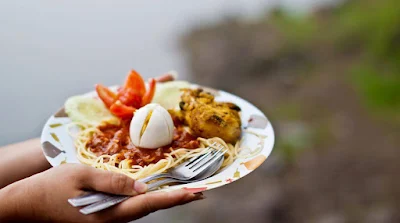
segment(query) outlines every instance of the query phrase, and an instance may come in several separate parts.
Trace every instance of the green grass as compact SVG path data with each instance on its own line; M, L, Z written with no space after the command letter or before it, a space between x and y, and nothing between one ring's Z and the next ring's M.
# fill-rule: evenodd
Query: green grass
M399 115L400 111L400 73L395 69L379 69L372 65L363 63L358 65L353 68L351 78L352 76L352 82L362 97L361 97L366 105L372 112L381 114L390 118L396 118L395 116Z
M354 60L347 72L350 82L356 90L368 111L384 119L396 123L400 123L400 5L398 0L352 0L333 12L333 17L321 27L313 17L287 15L278 9L269 18L283 34L287 43L286 50L293 51L311 50L315 41L322 40L328 44L332 44L340 50L346 50L353 46L357 46L358 54L353 55ZM322 124L312 129L311 145L298 143L302 141L310 142L309 136L302 135L298 138L281 138L277 143L278 150L288 163L293 162L298 153L310 146L320 146L333 139L329 123ZM297 104L285 104L275 108L273 116L279 120L292 121L301 120L302 116L301 107Z
M360 0L358 1L352 1L337 11L336 16L337 18L332 26L332 33L336 33L336 37L345 41L348 39L355 39L361 42L363 48L369 55L373 55L377 57L383 57L387 59L392 59L386 57L389 55L393 56L394 52L399 59L400 52L395 50L393 47L399 49L400 31L400 5L397 0L379 0L371 1L368 4Z
M314 20L310 17L303 15L296 15L288 14L280 10L275 10L272 14L269 20L278 27L279 31L283 33L286 39L288 46L295 47L301 46L309 41L313 37L316 35L317 25Z
M385 116L389 119L398 118L398 114L400 110L400 5L397 0L370 1L364 5L362 1L352 1L337 11L337 19L333 27L336 33L337 43L346 46L346 41L355 41L361 50L362 57L359 62L353 65L349 72L351 75L351 82L355 87L366 105L372 112Z
M300 104L292 103L284 103L274 109L272 116L276 119L281 120L299 120L301 119L303 115L301 111Z

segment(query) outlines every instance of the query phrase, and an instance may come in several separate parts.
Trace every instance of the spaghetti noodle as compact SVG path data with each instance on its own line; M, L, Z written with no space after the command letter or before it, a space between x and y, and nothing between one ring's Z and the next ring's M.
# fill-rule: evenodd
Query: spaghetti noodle
M73 122L68 127L68 131L74 139L74 144L77 150L77 157L80 162L101 169L122 173L134 179L139 179L154 174L163 172L178 165L189 158L203 154L207 151L207 147L222 148L225 152L222 167L230 165L238 157L245 157L260 152L263 146L263 138L254 133L260 140L259 146L254 150L248 149L248 154L241 154L240 137L242 132L240 114L241 108L231 102L216 102L213 95L200 88L195 89L187 88L189 83L176 82L164 87L163 93L159 93L158 102L166 105L174 104L180 108L179 112L172 111L171 117L167 117L169 111L160 105L156 106L150 104L156 92L156 79L150 79L147 88L142 76L132 69L127 77L125 82L116 92L100 84L96 85L96 91L99 99L82 96L70 97L65 104L65 111ZM142 130L134 129L130 131L130 122ZM73 128L78 128L77 133L73 135ZM137 147L147 147L152 149L143 149ZM203 137L197 139L194 135ZM130 134L134 140L131 142ZM144 140L151 143L143 143Z
M198 146L190 148L190 144L184 144L190 141L195 144L192 140L180 141L183 134L191 135L183 130L177 132L178 139L174 140L172 144L164 148L156 149L146 149L145 155L141 156L136 160L134 158L137 153L132 156L132 151L128 151L120 148L108 148L104 151L99 151L93 148L93 141L99 141L103 140L102 143L109 143L116 139L119 143L126 139L121 138L115 139L116 135L121 133L124 127L110 125L117 131L105 133L107 129L101 127L102 125L96 127L80 122L74 122L67 127L70 134L74 139L74 143L77 150L77 157L80 162L101 169L107 170L124 174L134 179L140 179L158 173L164 172L170 168L175 167L187 159L205 153L207 147L212 147L215 142L227 150L224 156L224 160L222 167L230 165L236 158L240 151L240 143L239 141L234 145L227 143L220 138L216 137L207 139L203 138L197 138ZM106 134L111 135L106 139L96 138L96 135L104 135ZM72 128L79 128L78 134L73 134ZM138 149L129 144L130 149L134 151ZM182 129L182 126L177 126L176 129ZM125 136L127 141L130 136ZM174 145L179 147L173 147Z

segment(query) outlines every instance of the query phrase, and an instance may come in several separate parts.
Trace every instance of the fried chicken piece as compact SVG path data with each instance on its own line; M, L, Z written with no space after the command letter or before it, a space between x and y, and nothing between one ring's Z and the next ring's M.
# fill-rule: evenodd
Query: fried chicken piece
M217 137L221 138L228 143L235 143L239 138L241 134L241 122L239 114L240 109L236 104L225 102L214 102L214 96L200 89L183 89L184 92L181 97L180 107L181 109L180 114L174 114L178 117L186 124L187 124L195 135L199 137L208 138Z

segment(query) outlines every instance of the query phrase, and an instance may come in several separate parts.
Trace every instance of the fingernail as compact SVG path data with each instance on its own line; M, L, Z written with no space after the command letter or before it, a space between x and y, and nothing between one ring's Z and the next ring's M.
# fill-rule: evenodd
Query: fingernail
M143 193L147 191L147 184L137 181L135 181L134 186L134 190L139 193Z
M195 195L194 200L202 200L206 198L206 196L204 196L204 195L200 193L201 194L193 194Z
M201 192L199 193L194 193L190 194L189 199L189 200L193 200L192 201L205 199L206 198Z

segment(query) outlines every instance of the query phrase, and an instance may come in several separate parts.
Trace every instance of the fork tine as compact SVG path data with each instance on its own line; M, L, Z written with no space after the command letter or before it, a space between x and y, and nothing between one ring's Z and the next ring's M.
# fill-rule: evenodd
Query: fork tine
M208 147L208 150L210 150L206 153L197 157L199 158L194 160L195 161L190 162L187 164L185 166L190 168L194 166L198 163L200 162L211 154L213 153L214 149L210 147Z
M197 165L201 164L199 163L204 163L204 160L206 160L211 156L209 155L213 155L216 152L214 148L211 148L211 151L207 152L207 154L206 154L195 162L189 165L189 164L185 166L188 167L190 169L191 169ZM218 149L217 153L219 151Z
M228 149L227 149L222 152L217 153L212 157L214 158L210 159L207 163L205 163L198 167L193 170L194 172L199 171L201 172L202 171L207 168L211 165L222 156L225 154Z
M212 155L209 155L200 161L194 164L188 169L192 169L202 165L208 162L218 153L221 152L224 147L220 145L216 148L220 148L218 150L214 150L211 154Z
M192 157L185 166L189 165L199 158L200 158L210 151L212 151L212 147L211 146L213 146L217 143L213 143L212 145L206 148L205 152L203 154L196 156Z

